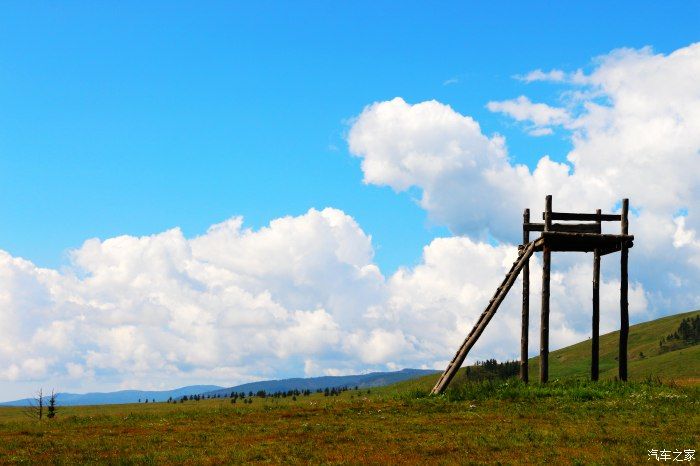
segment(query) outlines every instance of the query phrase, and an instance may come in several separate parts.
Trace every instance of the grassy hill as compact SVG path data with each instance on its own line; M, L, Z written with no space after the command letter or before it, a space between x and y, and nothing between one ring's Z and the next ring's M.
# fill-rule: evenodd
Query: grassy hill
M659 348L660 339L676 330L683 319L700 315L700 309L630 326L628 342L628 379L633 380L643 380L649 377L658 377L663 380L695 385L700 383L700 344L664 353ZM555 351L550 352L550 379L590 378L591 341L587 340ZM600 336L599 368L601 380L614 380L618 373L617 365L619 330ZM385 388L388 393L396 393L431 390L438 376L432 375L395 384ZM529 358L529 376L531 381L537 381L539 376L539 357ZM466 379L465 371L463 367L456 377L453 383L458 384Z
M700 311L692 311L630 326L628 343L628 375L631 380L641 380L651 376L682 381L700 381L700 344L662 354L659 345L660 339L676 330L684 318L700 315ZM550 378L590 377L591 342L588 340L550 353ZM600 379L612 379L618 375L617 363L619 335L619 330L600 336ZM530 379L536 381L539 373L539 357L529 359Z

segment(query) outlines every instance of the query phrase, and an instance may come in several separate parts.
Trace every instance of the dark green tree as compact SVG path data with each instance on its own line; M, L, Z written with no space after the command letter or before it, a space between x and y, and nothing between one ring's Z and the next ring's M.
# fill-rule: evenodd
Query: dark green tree
M53 390L52 391L48 401L47 414L48 419L52 419L56 416L57 408L56 402L57 396Z

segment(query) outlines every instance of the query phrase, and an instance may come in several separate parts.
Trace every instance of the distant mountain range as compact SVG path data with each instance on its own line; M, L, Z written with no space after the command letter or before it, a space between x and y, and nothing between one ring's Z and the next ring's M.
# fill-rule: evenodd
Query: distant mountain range
M316 377L312 378L298 378L253 382L227 388L214 385L199 385L183 387L172 390L160 391L125 390L113 392L80 394L62 393L57 393L57 404L64 406L136 403L144 400L160 402L166 401L170 398L176 399L186 396L201 394L208 396L215 395L227 396L232 392L257 392L261 390L271 393L279 391L300 390L315 390L324 388L355 387L365 388L382 386L431 374L437 372L432 370L408 369L393 372L376 372L358 375ZM0 406L26 406L32 402L31 398L17 400L0 403Z
M125 390L120 391L101 393L88 393L84 394L62 393L57 393L57 404L63 406L114 404L136 403L140 401L165 401L169 398L178 398L187 395L201 394L206 392L223 388L215 385L194 385L171 390L161 391ZM34 401L32 397L18 400L0 403L0 406L26 406Z
M438 372L433 370L409 369L393 372L376 372L359 375L335 376L328 376L309 378L296 378L255 382L240 385L233 387L216 389L203 394L208 395L217 395L228 396L232 392L256 393L261 390L271 393L298 389L315 391L319 389L347 387L352 388L357 387L364 388L384 386L403 381L432 374Z

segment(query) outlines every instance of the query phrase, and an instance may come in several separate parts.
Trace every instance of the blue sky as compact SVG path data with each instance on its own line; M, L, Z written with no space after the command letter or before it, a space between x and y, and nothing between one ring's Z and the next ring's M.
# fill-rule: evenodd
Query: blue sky
M253 2L5 2L0 9L0 394L19 399L41 386L76 392L129 388L158 389L209 382L228 386L260 379L343 374L408 367L443 368L514 260L523 207L537 215L545 194L553 194L555 210L616 211L623 196L631 199L630 322L635 323L700 307L700 79L700 6L693 2L370 2ZM550 338L552 350L589 338L592 260L582 254L557 254L553 262ZM518 358L521 314L518 281L467 360ZM619 264L612 254L603 260L601 276L601 333L619 329ZM539 319L532 309L530 354L536 354ZM538 302L539 274L532 274L531 303Z
M562 161L571 142L560 134L532 139L508 119L485 109L487 101L513 98L521 94L553 104L550 82L525 84L511 77L535 69L589 69L593 58L616 48L650 46L664 54L697 40L700 9L694 2L569 2L407 3L370 2L243 3L217 2L10 2L3 4L0 29L0 248L42 266L58 267L68 262L64 251L80 246L87 238L151 234L179 225L188 236L203 233L209 225L240 214L248 226L258 228L276 217L301 214L312 207L336 206L352 216L373 237L378 265L388 274L400 265L414 265L430 238L449 234L444 226L432 223L414 201L420 195L414 190L397 195L389 188L363 185L359 159L350 157L345 139L350 119L358 115L365 105L399 96L412 103L435 99L477 119L485 134L505 134L511 158L531 166L544 153Z

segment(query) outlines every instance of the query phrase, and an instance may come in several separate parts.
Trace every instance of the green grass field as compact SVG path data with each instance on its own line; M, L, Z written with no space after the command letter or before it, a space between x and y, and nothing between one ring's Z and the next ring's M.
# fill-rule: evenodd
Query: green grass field
M700 314L700 311L691 311L631 326L628 341L628 363L629 379L640 380L651 376L679 382L693 381L700 382L700 344L660 355L659 346L660 338L676 330L683 319ZM591 342L588 340L550 353L550 378L581 377L590 377ZM614 379L617 375L617 365L619 330L600 336L600 359L599 366L601 379ZM539 372L539 357L530 359L529 364L531 380L537 380Z
M586 342L552 353L552 382L544 386L537 384L524 385L514 380L475 383L462 380L441 397L425 396L437 377L431 376L377 389L345 392L338 396L327 397L317 394L296 399L254 399L253 404L231 404L227 398L172 404L159 403L61 408L56 419L39 421L27 417L21 408L0 408L0 463L115 464L160 464L164 463L221 464L241 462L342 463L461 463L648 464L648 449L698 449L700 418L700 389L696 383L698 372L697 346L661 355L652 353L657 340L685 316L681 315L631 327L630 354L638 348L648 356L630 363L633 382L622 383L607 379L595 384L581 379L588 374L589 347ZM614 375L615 335L601 337L601 357L606 359L606 374ZM643 380L647 371L661 371L663 380Z

